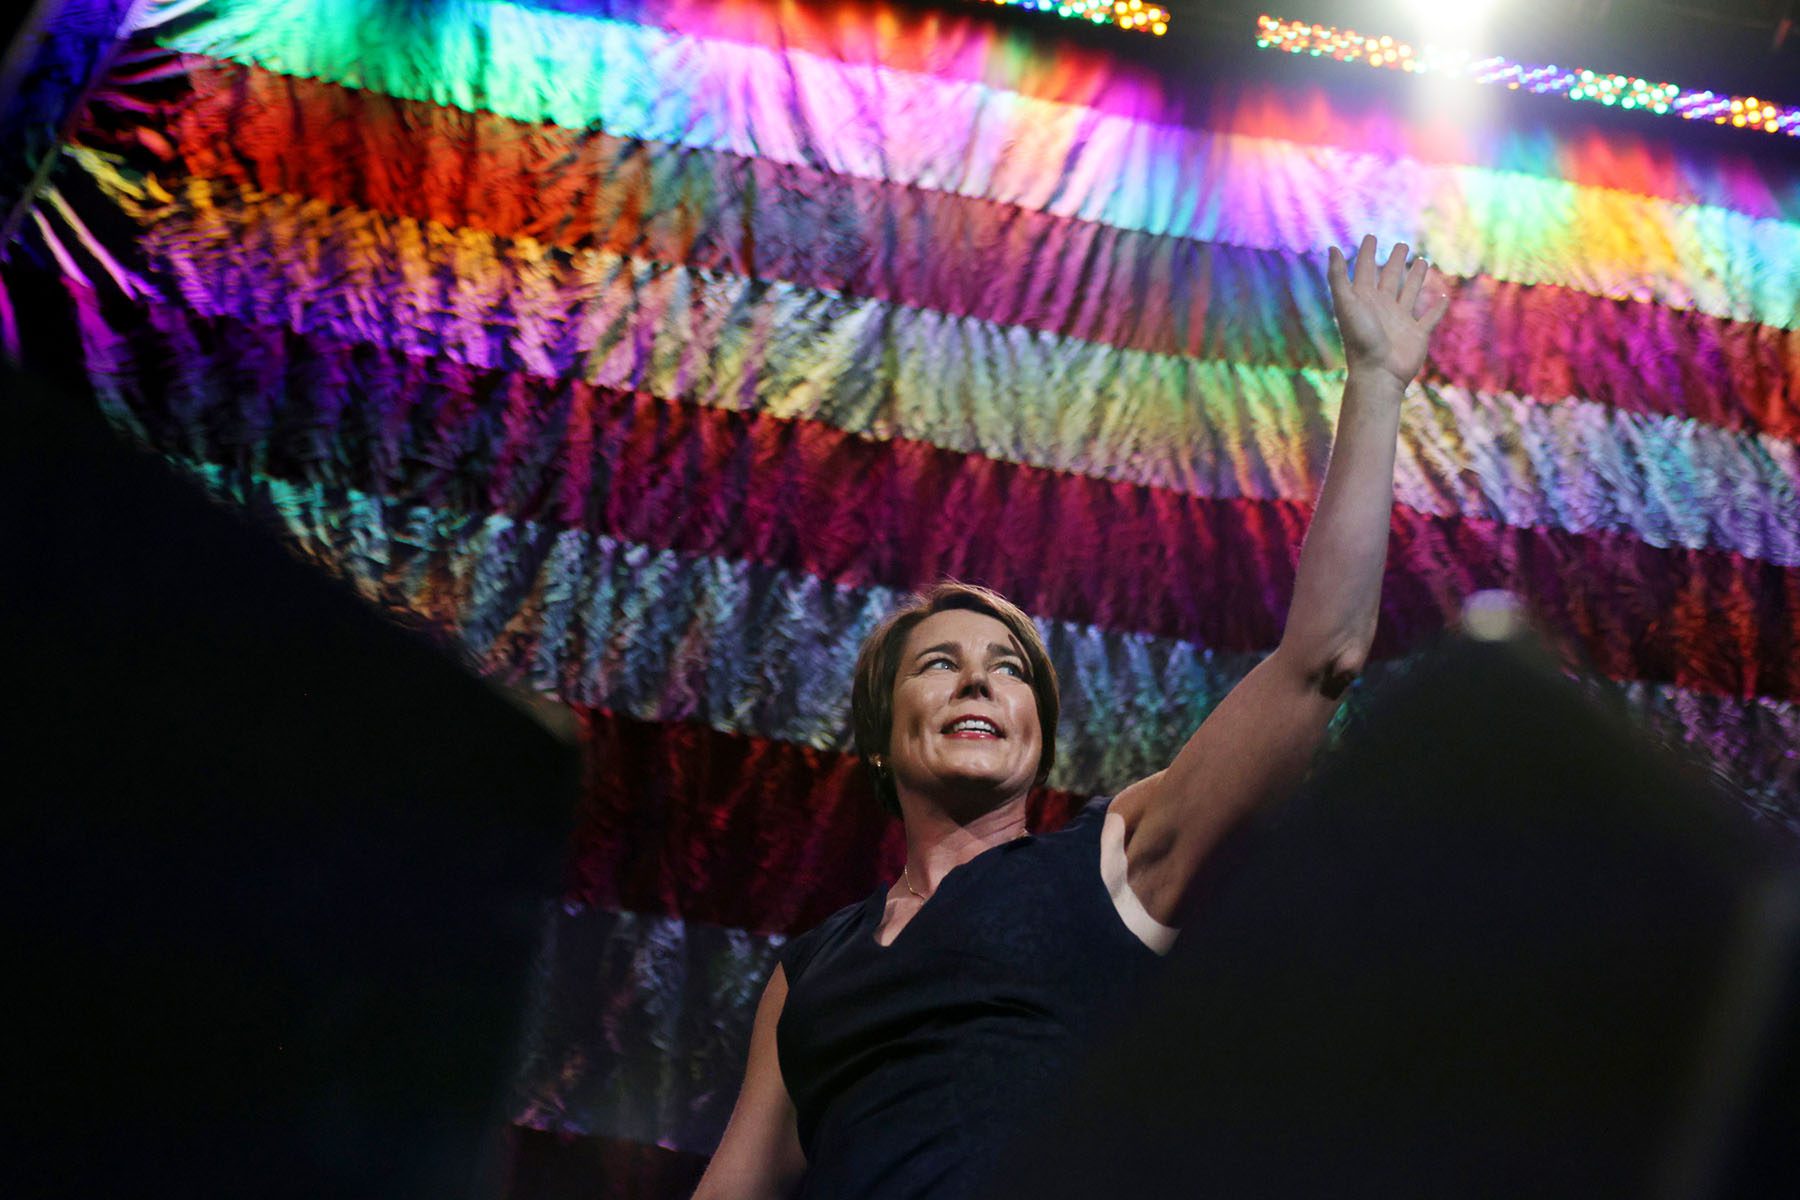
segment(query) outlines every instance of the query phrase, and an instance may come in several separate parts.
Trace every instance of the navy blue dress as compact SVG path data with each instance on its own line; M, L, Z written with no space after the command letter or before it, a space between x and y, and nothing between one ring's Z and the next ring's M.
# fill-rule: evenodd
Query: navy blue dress
M1091 801L1064 830L994 846L945 875L936 891L885 949L875 939L886 902L886 887L790 941L780 954L789 989L777 1033L782 1077L797 1111L799 1136L809 1164L800 1195L811 1200L951 1200L980 1194L983 1172L1049 1102L1102 1021L1117 1021L1121 1001L1161 959L1124 925L1100 875L1099 844L1108 798Z

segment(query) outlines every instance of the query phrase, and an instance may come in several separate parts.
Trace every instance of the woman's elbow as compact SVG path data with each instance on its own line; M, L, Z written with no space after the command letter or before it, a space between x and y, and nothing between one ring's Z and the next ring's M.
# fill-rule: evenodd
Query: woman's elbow
M1367 654L1364 650L1356 653L1345 653L1331 657L1320 670L1315 681L1315 688L1318 694L1329 700L1340 700L1360 675L1366 664Z
M1340 700L1366 667L1369 647L1366 640L1355 639L1348 642L1315 649L1298 648L1285 644L1277 652L1289 662L1291 672L1307 694L1334 701Z

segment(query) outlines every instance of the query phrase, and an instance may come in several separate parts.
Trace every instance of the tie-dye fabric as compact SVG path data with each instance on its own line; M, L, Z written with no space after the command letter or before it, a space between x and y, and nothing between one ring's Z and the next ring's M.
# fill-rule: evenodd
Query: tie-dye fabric
M950 574L1000 587L1035 615L1065 683L1058 765L1033 812L1040 825L1157 768L1277 639L1344 377L1322 272L1326 250L1368 230L1428 254L1449 277L1454 301L1402 421L1390 563L1370 689L1451 620L1471 591L1504 586L1526 597L1569 664L1641 715L1651 734L1732 780L1759 821L1800 833L1800 168L1729 138L1520 103L1499 123L1460 129L1412 113L1391 94L1167 79L1107 41L1029 36L988 14L769 1L205 0L135 5L69 0L53 51L8 133L36 150L8 236L59 275L98 400L112 420L376 603L462 647L472 666L576 707L591 763L563 904L550 917L516 1100L516 1195L540 1195L583 1172L598 1195L684 1195L729 1114L755 999L779 944L896 867L897 833L868 802L847 735L848 683L858 641L910 590Z

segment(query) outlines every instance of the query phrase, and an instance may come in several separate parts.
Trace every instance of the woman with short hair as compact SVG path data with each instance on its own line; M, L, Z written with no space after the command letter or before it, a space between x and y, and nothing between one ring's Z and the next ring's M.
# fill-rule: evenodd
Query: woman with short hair
M907 855L898 880L785 944L756 1014L743 1090L695 1200L747 1200L793 1194L854 1200L915 1197L949 1200L978 1194L983 1176L1140 977L1173 942L1184 901L1209 854L1248 811L1291 789L1305 770L1345 690L1364 664L1375 631L1388 534L1400 404L1449 300L1403 243L1378 264L1374 237L1364 238L1352 269L1334 246L1327 273L1348 366L1333 452L1299 561L1282 642L1225 697L1164 770L1087 805L1063 831L1035 837L1026 826L1026 799L1052 767L1059 699L1054 671L1030 618L995 592L944 582L893 614L862 647L851 703L856 742L883 805L903 820Z

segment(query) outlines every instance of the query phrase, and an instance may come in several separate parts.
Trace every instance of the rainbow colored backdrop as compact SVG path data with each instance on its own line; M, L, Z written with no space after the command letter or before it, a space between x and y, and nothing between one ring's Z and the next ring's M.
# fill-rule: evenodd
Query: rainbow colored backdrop
M869 890L898 849L848 755L847 682L858 639L909 589L951 574L999 586L1039 617L1065 681L1067 726L1041 820L1153 769L1278 638L1296 552L1327 448L1342 369L1322 276L1325 252L1369 230L1420 249L1452 277L1456 297L1404 426L1376 681L1480 588L1524 593L1572 660L1615 684L1653 730L1728 774L1764 821L1800 828L1800 173L1731 138L1675 146L1596 114L1509 106L1503 127L1451 128L1376 97L1259 86L1182 90L1122 58L995 25L989 14L753 0L556 0L544 3L207 0L184 14L155 8L68 129L58 177L92 178L134 231L130 245L89 246L45 205L21 236L57 240L92 379L110 416L228 499L279 519L292 543L377 603L443 629L486 671L575 705L593 755L568 895L551 919L517 1110L520 1196L578 1156L615 1195L682 1195L729 1113L754 999L781 939Z

